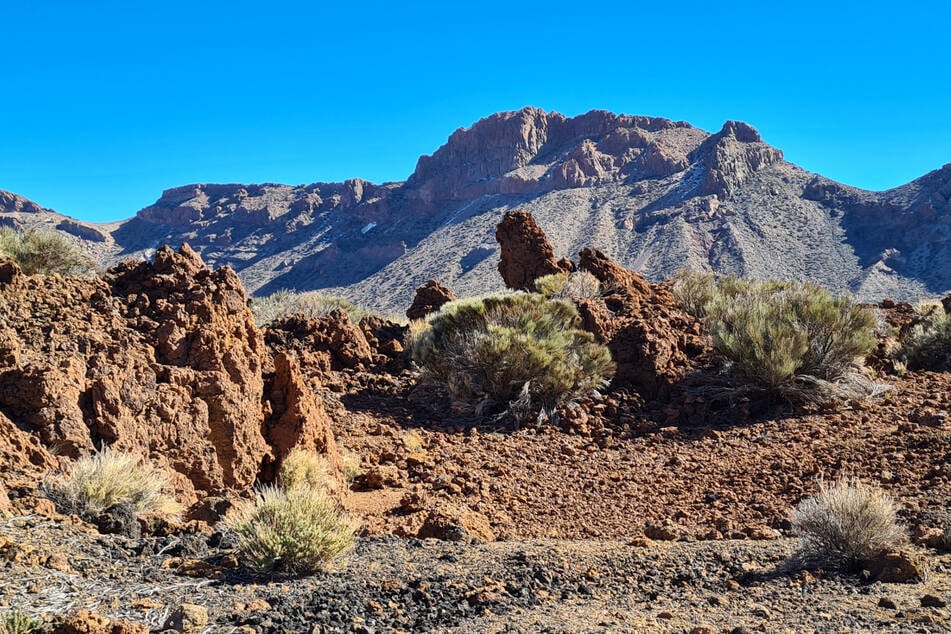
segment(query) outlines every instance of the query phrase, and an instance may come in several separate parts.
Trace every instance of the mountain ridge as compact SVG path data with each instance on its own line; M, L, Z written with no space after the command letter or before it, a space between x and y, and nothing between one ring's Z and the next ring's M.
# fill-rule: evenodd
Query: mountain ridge
M730 120L715 134L669 119L614 114L600 109L573 118L535 108L494 114L451 134L444 145L420 159L407 181L376 184L360 179L295 186L276 184L192 184L165 190L160 198L125 221L104 226L75 221L13 195L0 195L0 222L24 228L40 223L71 235L104 264L128 257L146 257L163 243L189 243L209 264L233 266L252 292L324 289L382 309L403 310L416 287L435 277L463 295L500 288L492 256L498 250L491 233L505 211L518 208L532 212L561 256L572 256L583 246L594 246L653 280L672 275L679 268L707 269L755 277L804 279L867 299L913 299L941 295L951 289L951 163L890 191L872 192L844 185L785 162L781 151L765 143L752 125Z

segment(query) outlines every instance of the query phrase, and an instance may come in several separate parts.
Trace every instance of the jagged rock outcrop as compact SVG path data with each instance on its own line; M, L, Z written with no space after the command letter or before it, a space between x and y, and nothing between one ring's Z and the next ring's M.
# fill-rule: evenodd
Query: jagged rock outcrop
M36 470L50 467L47 447L72 458L106 445L144 455L171 473L179 500L190 503L211 492L247 492L261 473L262 464L279 460L295 443L333 453L320 403L303 383L289 358L273 361L246 305L246 293L234 272L227 268L211 271L187 245L177 252L165 247L158 251L154 262L124 263L101 278L24 276L7 265L9 281L0 288L0 424L14 426L3 434L16 451L0 451L3 467L27 468L26 463L13 463L9 453L23 455ZM270 392L265 393L265 378L271 366L276 368ZM268 438L264 435L266 412Z
M276 353L273 358L274 372L267 379L265 389L267 401L271 413L265 419L265 436L272 449L274 457L271 468L264 479L273 479L279 471L281 463L291 450L297 448L326 456L328 471L334 484L333 491L338 495L343 494L344 488L342 467L333 432L331 420L324 409L322 401L309 386L302 373L299 363L295 357L286 353Z
M749 181L754 173L774 163L782 160L782 152L764 143L756 130L747 124L735 121L727 121L719 132L706 140L697 151L704 159L706 175L701 188L701 195L716 194L720 200L728 200L742 186Z
M688 372L696 367L694 359L706 349L699 321L678 308L670 291L664 286L650 284L641 276L616 264L596 249L583 249L579 255L578 268L591 272L607 291L603 298L578 300L578 306L584 327L594 334L598 341L607 345L617 366L613 386L632 386L647 399L664 400L671 395L672 387Z
M511 212L506 214L497 228L495 235L501 249L498 270L508 288L518 290L532 289L534 281L542 276L564 272L569 272L574 269L570 261L554 259L554 250L544 233L538 226L531 214L524 212Z
M422 319L429 314L437 311L445 304L458 298L452 290L435 280L428 280L425 284L417 289L412 303L410 307L406 312L406 316L411 320Z
M640 275L617 264L596 249L585 248L580 251L577 268L589 272L597 278L605 292L602 298L576 300L584 328L594 334L599 342L607 345L617 366L613 385L633 387L646 398L662 400L670 396L673 385L695 366L693 359L705 350L699 321L678 308L669 290L665 286L651 284ZM497 233L503 246L499 270L509 288L529 288L535 278L551 273L574 270L575 265L567 260L555 260L554 249L531 215L525 212L508 213L499 225Z

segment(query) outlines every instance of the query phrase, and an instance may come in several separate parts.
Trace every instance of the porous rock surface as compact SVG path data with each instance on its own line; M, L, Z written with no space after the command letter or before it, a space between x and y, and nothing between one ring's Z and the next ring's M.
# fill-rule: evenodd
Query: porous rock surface
M48 447L71 459L107 445L146 456L172 474L177 497L188 504L213 491L247 492L261 473L262 464L276 463L296 444L332 452L333 448L320 405L289 358L272 359L247 305L243 286L231 268L208 269L197 254L186 245L176 252L164 246L152 262L124 262L100 278L25 276L14 270L0 290L0 425L11 430L0 453L5 468L22 470L51 467Z
M534 280L547 275L573 271L574 267L568 260L557 260L554 256L554 250L543 232L529 213L518 211L507 213L497 227L495 235L500 247L500 258L498 270L508 288L518 290L533 290Z
M428 280L424 285L417 288L413 301L410 307L406 312L406 316L411 320L422 319L431 313L438 311L445 304L458 298L452 290L435 280Z
M608 346L617 365L614 386L632 386L647 398L663 398L669 396L673 385L697 364L693 361L708 348L702 336L699 321L678 308L668 288L662 285L651 284L641 275L614 262L597 249L581 249L577 265L566 259L556 260L553 246L528 212L509 212L495 231L502 250L498 268L508 288L531 289L536 279L545 275L582 269L597 277L604 291L602 298L576 300L584 328L593 333L598 341Z

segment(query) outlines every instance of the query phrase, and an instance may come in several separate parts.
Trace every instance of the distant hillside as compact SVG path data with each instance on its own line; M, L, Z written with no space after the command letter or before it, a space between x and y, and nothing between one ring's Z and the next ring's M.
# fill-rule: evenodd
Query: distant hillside
M517 208L531 211L560 254L572 256L583 246L594 246L653 280L669 277L680 268L707 269L761 278L808 279L838 292L848 291L863 299L919 299L951 291L951 163L897 189L876 193L845 186L784 161L781 151L766 144L750 125L730 121L713 135L682 122L593 111L573 118L529 108L489 116L467 129L458 129L433 155L421 157L413 174L404 183L373 184L359 179L294 187L275 184L190 185L165 191L160 199L124 222L98 226L74 221L16 196L0 191L0 223L25 227L40 224L74 235L102 262L147 255L162 244L190 243L210 264L234 266L250 290L260 294L282 289L330 289L372 306L399 311L409 305L414 288L435 277L463 295L500 288L493 230L505 211Z

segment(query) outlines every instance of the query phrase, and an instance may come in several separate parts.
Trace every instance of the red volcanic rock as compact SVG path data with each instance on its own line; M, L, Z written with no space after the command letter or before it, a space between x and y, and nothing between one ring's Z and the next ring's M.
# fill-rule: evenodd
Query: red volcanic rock
M573 266L569 261L555 259L553 249L546 236L529 212L508 212L498 226L495 234L501 248L501 257L498 267L500 273L507 287L515 290L530 289L537 278L551 274L573 270Z
M9 418L0 415L0 466L5 470L48 470L54 462L46 448L53 447L67 457L75 457L105 445L147 456L172 474L179 501L190 503L214 491L246 492L261 474L262 464L272 464L297 445L326 453L334 466L333 437L321 403L302 380L294 362L286 356L272 360L246 303L245 291L232 269L209 270L192 250L185 246L177 253L166 247L156 253L155 262L125 263L110 271L104 279L12 275L0 291L0 405ZM265 392L266 369L275 367Z
M598 341L607 345L617 366L613 385L631 385L646 398L662 400L670 396L672 385L694 367L693 359L705 350L699 321L680 310L666 287L650 284L641 276L616 264L597 250L583 249L579 256L579 268L591 272L608 292L603 298L578 301L584 327L594 334Z
M651 143L639 156L634 164L641 175L652 178L665 177L685 170L689 165L689 160L683 152L657 143Z
M374 362L374 354L362 330L351 321L348 313L341 309L334 309L324 316L314 319L306 318L300 315L292 315L275 320L266 327L265 336L267 344L276 351L295 351L305 365L322 367L322 372L347 368L367 367ZM322 361L315 357L323 357Z
M417 288L415 296L411 306L406 312L407 317L412 320L425 318L424 317L429 314L437 311L445 304L458 298L453 291L435 280L428 280L425 285Z
M283 460L292 449L297 448L320 454L326 458L329 472L335 484L338 493L343 491L342 467L331 424L320 397L316 395L302 375L299 363L295 357L285 353L277 353L273 359L275 370L266 383L266 396L272 412L265 423L265 435L273 450L275 461L274 475Z

